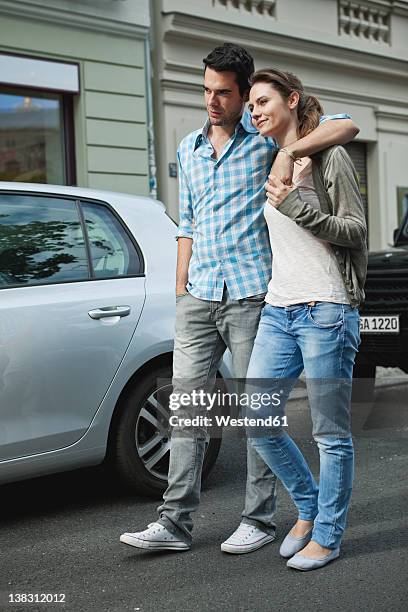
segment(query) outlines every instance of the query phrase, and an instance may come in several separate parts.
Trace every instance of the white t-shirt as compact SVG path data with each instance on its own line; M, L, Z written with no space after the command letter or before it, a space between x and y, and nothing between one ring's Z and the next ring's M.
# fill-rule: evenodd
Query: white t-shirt
M272 278L269 283L268 290L265 300L269 304L280 307L313 301L319 301L350 304L337 261L329 243L316 237L309 231L299 226L291 219L267 202L264 209L264 214L268 227L273 256L272 265ZM316 208L320 209L320 204L313 183L311 158L305 157L295 162L293 181L294 188L298 187L301 199Z

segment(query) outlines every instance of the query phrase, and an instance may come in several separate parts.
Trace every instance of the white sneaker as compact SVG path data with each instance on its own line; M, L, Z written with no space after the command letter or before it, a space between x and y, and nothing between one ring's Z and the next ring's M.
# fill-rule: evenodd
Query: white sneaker
M120 536L120 542L139 548L147 548L157 550L186 550L190 549L190 545L179 539L171 533L161 524L155 522L148 525L148 528L141 532L129 533L125 533Z
M221 545L221 550L228 553L237 554L241 554L251 552L256 550L275 539L275 534L269 534L264 532L255 526L244 523L241 523L234 533L224 542Z

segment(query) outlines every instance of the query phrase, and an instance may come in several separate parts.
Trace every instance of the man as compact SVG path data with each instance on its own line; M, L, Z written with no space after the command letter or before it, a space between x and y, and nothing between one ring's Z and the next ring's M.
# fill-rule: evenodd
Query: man
M204 93L208 116L205 126L184 138L178 149L180 192L180 223L178 233L178 254L176 278L176 325L173 370L173 387L175 393L188 392L197 387L212 389L218 366L226 347L231 351L235 378L245 378L271 269L271 252L263 212L265 197L265 183L275 156L272 173L287 184L291 184L294 159L312 154L334 144L344 144L353 138L359 130L348 118L324 122L312 133L278 153L274 141L262 138L252 125L245 107L249 91L249 78L254 70L253 58L242 47L227 43L211 52L204 60ZM186 429L181 425L173 429L168 484L163 503L158 509L159 519L142 532L122 534L120 541L140 548L186 550L191 547L192 513L199 506L202 466L205 447L205 428ZM252 448L248 445L246 499L241 522L235 532L221 546L222 551L239 554L253 551L275 539L275 477Z

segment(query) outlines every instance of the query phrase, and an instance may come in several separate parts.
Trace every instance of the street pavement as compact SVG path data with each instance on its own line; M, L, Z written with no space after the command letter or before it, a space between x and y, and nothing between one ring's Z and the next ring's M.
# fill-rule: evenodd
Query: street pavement
M340 559L318 571L304 573L288 569L278 553L279 544L295 520L295 510L286 493L280 485L277 515L278 539L254 553L234 556L220 552L220 544L238 525L243 504L245 471L245 441L227 431L216 467L204 486L202 503L195 519L194 545L191 551L158 553L146 552L119 543L120 532L140 530L154 520L157 502L116 492L100 468L83 470L0 487L0 612L17 611L68 610L74 612L177 611L294 611L298 612L341 611L399 612L407 609L407 524L408 386L400 385L377 390L374 404L354 406L354 429L356 453L356 477L347 530ZM287 412L291 431L317 475L318 457L311 436L311 429L306 400L289 401ZM10 593L65 593L65 604L8 604Z

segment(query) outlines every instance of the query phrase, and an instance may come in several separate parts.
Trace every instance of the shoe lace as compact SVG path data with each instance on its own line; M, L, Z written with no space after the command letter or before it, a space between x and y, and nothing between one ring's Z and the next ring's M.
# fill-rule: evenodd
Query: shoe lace
M254 526L244 523L242 523L239 527L239 536L243 539L245 539L253 533L255 529Z
M148 528L151 529L153 529L153 533L154 533L159 530L164 528L161 524L154 522L149 524L148 523Z

